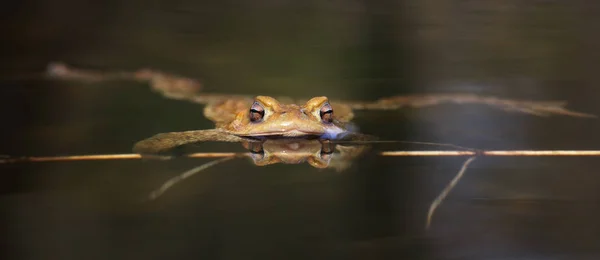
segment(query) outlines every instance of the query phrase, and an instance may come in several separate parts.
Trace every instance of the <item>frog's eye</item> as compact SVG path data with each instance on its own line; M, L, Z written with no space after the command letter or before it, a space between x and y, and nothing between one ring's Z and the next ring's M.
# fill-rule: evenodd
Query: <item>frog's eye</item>
M326 103L321 107L320 112L320 116L323 122L328 123L332 123L333 121L333 111L331 105L328 103Z
M249 117L251 122L258 122L262 120L265 112L263 107L257 102L254 102L249 111Z

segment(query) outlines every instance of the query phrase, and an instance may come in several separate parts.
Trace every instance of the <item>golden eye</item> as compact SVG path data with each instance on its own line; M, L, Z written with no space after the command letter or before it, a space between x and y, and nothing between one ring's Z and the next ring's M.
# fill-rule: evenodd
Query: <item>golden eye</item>
M262 120L265 112L263 107L257 102L254 102L249 111L249 117L251 122L258 122Z
M326 103L321 107L320 112L320 116L323 122L328 123L332 123L333 121L333 111L331 105L328 103Z

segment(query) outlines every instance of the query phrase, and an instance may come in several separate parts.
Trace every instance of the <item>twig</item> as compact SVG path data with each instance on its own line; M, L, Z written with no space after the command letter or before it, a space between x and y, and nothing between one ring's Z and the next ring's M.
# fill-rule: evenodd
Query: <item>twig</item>
M491 150L469 151L447 150L441 150L437 151L385 151L380 153L381 156L474 156L478 155L493 156L600 156L600 150Z
M379 153L380 156L390 156L394 157L411 156L431 156L435 157L450 156L475 156L479 155L490 156L525 156L529 157L534 156L600 156L600 150L493 150L469 151L461 150L442 150L430 151L424 150L422 151L384 151ZM5 157L0 159L0 164L39 162L75 161L104 160L134 160L146 158L139 154L101 154L99 155L83 155L61 156L25 157ZM216 158L240 156L247 156L249 153L192 153L194 154L183 155L180 157L193 158Z
M79 161L102 160L132 160L143 159L147 157L137 154L101 154L99 155L83 155L61 156L54 156L32 157L5 157L0 160L0 164L18 163L37 162L46 162L69 161ZM194 153L192 154L184 155L180 157L197 158L210 158L233 157L243 155L247 155L247 153ZM148 158L157 157L155 156L149 156Z
M153 191L149 196L149 200L153 200L157 198L161 195L168 189L179 182L193 175L213 166L227 161L237 157L233 156L231 157L227 157L212 161L201 165L185 172L177 176L170 179L164 183L161 187Z
M434 213L437 208L443 201L449 193L457 184L460 180L464 174L470 163L478 157L469 157L463 164L461 168L457 174L446 187L442 191L431 204L428 213L426 223L426 230L430 227L432 217Z

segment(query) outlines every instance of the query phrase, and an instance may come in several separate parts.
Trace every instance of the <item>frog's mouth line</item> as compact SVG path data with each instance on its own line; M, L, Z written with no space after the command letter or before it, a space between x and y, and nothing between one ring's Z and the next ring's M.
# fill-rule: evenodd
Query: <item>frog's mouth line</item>
M266 132L262 132L259 134L249 134L245 136L248 137L253 137L257 138L264 137L297 137L302 138L307 137L305 138L312 137L318 137L323 135L323 133L315 132L307 132L296 130L293 130L289 131L284 131Z
M296 138L309 139L313 138L336 139L342 134L346 133L348 131L338 128L336 129L328 129L324 132L320 131L313 132L294 129L295 130L290 130L272 131L256 133L257 134L249 133L243 134L238 136L249 138L262 139L267 138L271 139L276 138Z

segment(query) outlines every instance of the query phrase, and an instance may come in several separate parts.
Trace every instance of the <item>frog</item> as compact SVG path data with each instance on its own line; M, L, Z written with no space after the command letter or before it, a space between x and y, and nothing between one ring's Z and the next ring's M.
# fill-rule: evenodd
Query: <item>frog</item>
M258 142L270 139L309 139L332 140L375 140L376 137L354 132L350 122L353 116L351 109L347 105L331 103L327 97L323 96L313 97L301 105L282 103L270 96L257 96L252 100L244 98L232 99L232 98L217 100L206 105L204 109L204 116L215 123L214 129L161 133L136 143L133 148L134 152L142 154L158 154L186 144L208 141L241 142Z
M265 166L279 163L286 164L298 164L306 162L312 167L321 169L332 168L339 172L348 168L354 159L367 152L370 146L352 141L374 141L376 137L355 132L348 124L354 115L347 105L332 103L324 96L313 97L301 105L281 103L277 99L267 96L257 96L253 99L243 98L227 98L214 100L204 107L204 115L215 123L214 129L161 133L138 142L133 147L134 152L144 155L155 155L167 153L180 146L208 141L239 142L249 153L243 155L251 158L255 166ZM207 163L171 179L149 195L152 200L156 199L174 184L215 164L235 158L229 157ZM335 142L338 141L349 141L343 145Z

